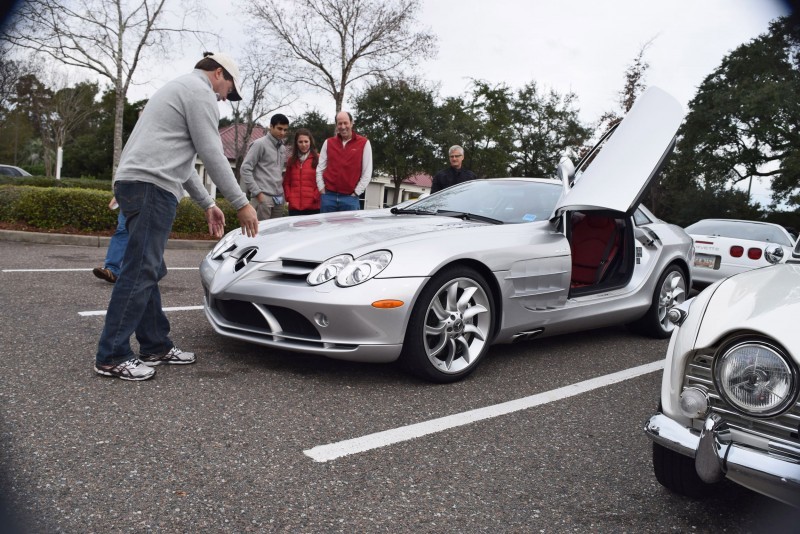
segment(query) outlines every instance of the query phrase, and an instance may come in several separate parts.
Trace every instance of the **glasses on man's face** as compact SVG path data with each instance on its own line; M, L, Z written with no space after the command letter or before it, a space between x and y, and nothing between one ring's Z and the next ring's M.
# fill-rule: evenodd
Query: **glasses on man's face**
M456 159L463 158L463 155L458 154L454 154L449 156L450 159Z

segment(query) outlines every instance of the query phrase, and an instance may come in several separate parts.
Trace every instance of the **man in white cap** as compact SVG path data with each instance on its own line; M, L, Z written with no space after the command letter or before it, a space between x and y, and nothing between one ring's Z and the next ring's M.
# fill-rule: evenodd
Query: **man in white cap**
M190 364L195 362L195 354L179 350L168 336L170 325L162 309L159 281L167 274L164 251L176 213L177 204L185 189L204 210L211 234L221 238L224 228L224 216L202 185L194 167L196 157L200 157L217 187L236 209L243 233L252 237L258 233L257 214L239 187L224 153L218 130L219 114L218 101L240 100L241 81L236 63L228 55L207 53L195 66L195 70L168 83L155 93L144 108L123 151L114 179L114 195L126 219L129 237L119 278L113 289L96 355L95 370L98 374L129 380L146 380L155 374L154 366L162 364ZM130 337L134 332L140 347L140 356L134 356L130 344Z

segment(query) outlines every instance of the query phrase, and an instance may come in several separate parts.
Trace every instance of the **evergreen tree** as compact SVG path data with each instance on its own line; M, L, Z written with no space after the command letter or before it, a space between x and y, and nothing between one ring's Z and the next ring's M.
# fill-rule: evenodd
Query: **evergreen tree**
M392 204L398 204L401 182L418 171L423 171L431 165L434 153L432 141L432 119L435 107L433 95L430 91L412 82L383 80L368 88L355 99L356 115L354 129L369 138L372 146L374 167L390 176L395 187L395 194Z
M753 178L764 177L771 179L773 202L796 207L800 204L800 93L800 26L785 17L772 21L768 32L734 50L723 59L720 65L704 80L690 104L686 120L680 130L676 158L665 177L664 185L669 191L670 211L680 210L678 204L687 202L686 193L691 191L712 192L728 191L741 181L750 184ZM703 216L714 216L707 209L700 209Z

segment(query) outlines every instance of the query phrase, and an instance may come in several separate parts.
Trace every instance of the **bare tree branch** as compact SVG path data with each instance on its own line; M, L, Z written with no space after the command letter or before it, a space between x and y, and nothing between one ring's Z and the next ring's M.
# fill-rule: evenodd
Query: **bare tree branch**
M401 73L403 69L412 69L419 61L435 56L436 38L430 31L418 29L417 17L421 9L420 0L256 0L247 6L247 10L260 29L266 29L268 35L276 43L277 53L285 63L284 76L288 82L304 84L332 95L337 113L341 110L347 89L356 81ZM280 7L289 4L287 9Z
M157 49L164 57L168 57L173 35L181 36L185 34L202 35L206 33L188 27L186 16L177 18L180 23L175 27L160 24L177 17L169 15L165 8L168 0L29 0L20 4L15 25L7 27L1 39L15 47L26 49L48 56L63 64L89 70L110 81L115 90L114 167L115 171L122 151L123 111L128 88L146 50L152 48ZM198 3L188 7L187 14L194 15L203 12Z

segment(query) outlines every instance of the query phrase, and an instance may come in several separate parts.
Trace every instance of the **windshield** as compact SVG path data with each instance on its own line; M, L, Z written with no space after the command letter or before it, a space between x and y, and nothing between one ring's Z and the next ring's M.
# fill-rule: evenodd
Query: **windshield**
M788 237L778 228L771 225L742 221L710 220L703 220L688 226L685 230L689 234L724 237L742 239L774 243L787 246L793 246Z
M485 179L469 181L443 190L423 199L401 208L401 212L407 212L423 214L434 214L439 211L471 214L498 220L507 224L521 223L545 220L550 216L562 190L560 182L544 182L520 180Z

